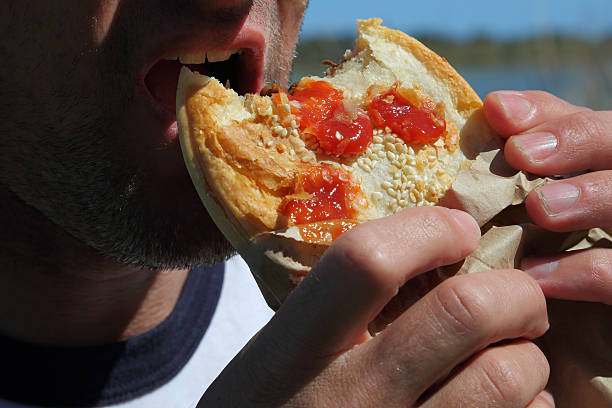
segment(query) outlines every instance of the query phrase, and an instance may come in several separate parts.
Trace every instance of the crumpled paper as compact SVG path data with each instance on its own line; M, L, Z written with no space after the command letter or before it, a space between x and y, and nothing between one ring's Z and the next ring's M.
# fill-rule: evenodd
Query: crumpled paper
M548 180L537 178L511 168L504 159L500 139L493 137L484 147L478 146L478 152L470 167L462 169L439 205L466 211L474 217L481 227L482 237L477 249L460 264L438 269L412 279L385 308L369 328L371 333L379 332L399 314L439 282L455 274L475 273L495 269L519 268L522 257L548 254L594 247L612 247L612 231L600 228L563 233L548 231L532 223L523 204L529 192ZM556 397L557 407L612 407L612 307L601 304L552 300L549 306L551 330L538 342L551 362L550 387ZM295 276L304 275L323 253L327 245L303 243L296 227L287 230L262 234L254 239L245 256L269 305L276 310L297 283L288 278L288 271Z
M519 267L523 256L541 255L595 247L612 248L612 230L600 228L564 233L557 233L544 230L530 221L523 203L529 192L547 180L534 178L510 168L505 161L501 149L493 147L479 154L470 169L461 172L440 204L452 208L465 210L475 217L482 229L483 235L479 246L462 264L458 273L473 273L486 270ZM556 407L612 407L612 307L603 304L554 300L549 300L548 305L551 328L538 343L549 359L551 370L549 386L556 399Z

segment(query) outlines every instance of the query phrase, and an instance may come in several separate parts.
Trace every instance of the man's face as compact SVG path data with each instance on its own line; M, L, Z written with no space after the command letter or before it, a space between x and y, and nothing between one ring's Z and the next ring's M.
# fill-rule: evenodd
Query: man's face
M204 52L241 49L241 53L224 62L201 64L192 68L230 81L241 92L257 92L264 83L286 85L302 16L308 0L197 0L5 0L0 3L0 25L2 32L0 75L0 181L25 201L78 239L105 254L122 261L155 268L180 267L218 260L229 254L230 248L208 216L193 188L182 160L174 115L174 97L180 62L165 60Z

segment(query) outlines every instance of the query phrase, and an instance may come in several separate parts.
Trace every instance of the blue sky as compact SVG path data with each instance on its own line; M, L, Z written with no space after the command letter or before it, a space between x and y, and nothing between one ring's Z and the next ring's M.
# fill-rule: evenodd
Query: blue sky
M612 0L423 0L418 1L404 0L310 0L310 5L305 17L303 29L304 38L317 34L335 35L354 32L355 19L377 16L383 18L385 25L414 34L430 33L443 35L457 39L467 39L475 35L483 34L502 39L508 39L528 36L532 34L557 32L561 33L580 34L586 37L596 37L612 33Z

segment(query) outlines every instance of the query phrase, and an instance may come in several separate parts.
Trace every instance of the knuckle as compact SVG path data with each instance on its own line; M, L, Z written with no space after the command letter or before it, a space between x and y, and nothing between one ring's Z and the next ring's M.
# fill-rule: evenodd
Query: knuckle
M535 309L546 310L546 299L539 284L533 277L518 269L508 269L506 270L502 270L507 277L511 278L514 284L523 288L525 298L534 306L531 308Z
M548 381L550 372L550 366L544 354L534 343L527 341L519 341L508 345L489 349L481 353L477 359L478 365L476 372L476 377L484 393L497 402L504 402L508 404L524 405L533 398L534 393L544 388Z
M590 110L584 110L568 116L565 122L563 132L567 144L570 141L577 148L583 148L590 151L602 136L606 134L606 126L598 113Z
M489 312L491 299L491 293L486 290L483 286L470 285L470 282L462 277L453 277L442 283L436 291L436 298L439 304L439 311L442 315L442 319L460 332L474 332L486 335L492 328L492 317Z
M354 233L348 233L341 236L337 241L337 245L333 246L333 254L338 262L357 276L378 287L387 288L396 288L398 284L398 279L393 266L392 257L389 246L379 244L375 238L376 234L368 234L368 228L364 228Z
M465 256L466 248L473 244L462 235L448 210L441 208L429 207L431 208L419 208L411 213L410 240L416 249L428 247L436 249L436 257L444 264L451 262L455 262Z
M588 261L588 273L591 281L595 283L596 286L608 292L612 290L612 260L611 251L605 250L592 251L593 252Z
M557 97L548 92L540 90L532 90L524 92L529 96L532 96L538 99L549 101L551 99L557 99Z
M523 396L527 388L527 381L520 371L523 371L516 362L508 358L492 357L486 360L482 365L481 370L483 385L488 394L492 394L493 399L499 402L516 403L523 400Z

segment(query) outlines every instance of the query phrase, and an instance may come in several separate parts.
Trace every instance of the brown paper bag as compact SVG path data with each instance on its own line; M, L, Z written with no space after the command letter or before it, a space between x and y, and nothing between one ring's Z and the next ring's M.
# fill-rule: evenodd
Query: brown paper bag
M612 248L612 231L596 228L590 230L565 233L554 233L543 229L531 223L522 204L529 191L546 181L542 179L533 179L508 167L499 148L480 154L471 168L461 173L446 196L442 200L441 205L468 211L477 219L483 230L483 237L476 251L467 258L458 273L473 273L485 270L518 267L523 256L553 253L596 247ZM538 343L549 359L551 370L549 386L559 408L569 407L584 408L612 407L612 306L594 303L549 300L550 331Z

